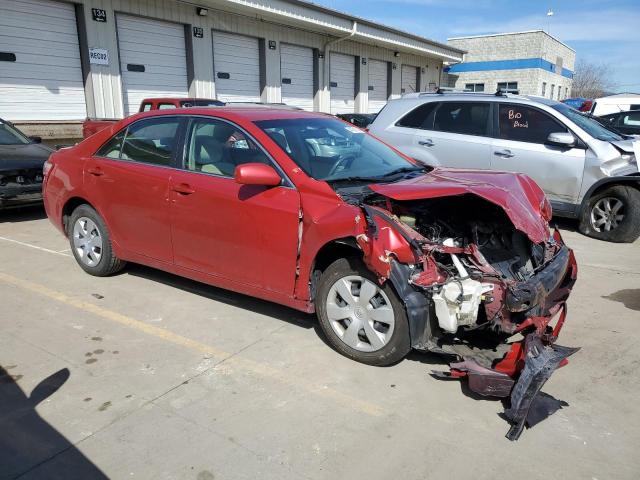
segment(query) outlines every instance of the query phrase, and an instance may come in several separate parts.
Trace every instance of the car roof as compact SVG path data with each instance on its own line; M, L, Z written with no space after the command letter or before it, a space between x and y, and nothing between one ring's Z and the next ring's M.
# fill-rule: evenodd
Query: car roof
M150 102L158 102L165 101L169 102L176 101L195 101L193 100L202 101L217 101L219 100L209 98L193 97L152 97L143 99L141 103Z
M529 95L522 95L508 93L504 94L465 92L453 92L449 93L414 93L404 95L400 98L389 102L405 102L411 105L419 105L423 103L446 101L479 101L483 102L536 103L551 106L559 104L560 102L545 97Z
M195 115L216 117L239 121L243 120L251 122L265 120L289 119L302 118L336 118L328 114L317 112L312 112L273 107L238 107L228 106L212 108L210 107L197 107L171 109L169 110L154 110L133 115L136 119L167 115Z

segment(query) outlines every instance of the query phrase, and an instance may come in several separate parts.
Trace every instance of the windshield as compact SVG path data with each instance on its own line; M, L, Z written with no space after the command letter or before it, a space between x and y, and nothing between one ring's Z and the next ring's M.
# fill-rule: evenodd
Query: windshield
M393 176L413 171L421 171L425 168L412 163L381 142L355 127L336 119L326 118L299 118L295 119L280 119L255 122L257 126L270 136L308 175L317 180L331 181L391 181Z
M27 137L13 127L7 124L0 121L0 145L22 145L31 143L28 137Z
M606 141L618 141L623 140L623 137L604 126L588 115L574 109L565 104L560 103L552 105L552 107L561 113L580 127L593 137L599 140Z

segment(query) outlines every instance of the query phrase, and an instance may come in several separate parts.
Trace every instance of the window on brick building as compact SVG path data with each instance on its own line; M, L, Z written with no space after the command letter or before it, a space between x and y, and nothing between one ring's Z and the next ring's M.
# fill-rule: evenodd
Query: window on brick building
M483 83L468 83L466 84L465 85L465 89L466 91L477 92L484 92L485 88L485 84Z
M504 92L510 92L517 93L518 89L518 83L516 82L499 82L497 85L497 89Z

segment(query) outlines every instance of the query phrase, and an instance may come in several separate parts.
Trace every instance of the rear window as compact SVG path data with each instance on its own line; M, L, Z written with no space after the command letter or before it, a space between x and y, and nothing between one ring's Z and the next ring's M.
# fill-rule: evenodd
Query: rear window
M121 131L104 144L96 154L97 156L138 162L155 165L170 166L172 162L176 141L176 136L180 123L180 118L174 117L159 117L141 120L132 124L125 130Z
M434 130L453 133L481 136L487 135L490 106L488 102L477 103L471 102L443 102L439 107L435 114L434 125Z
M406 115L396 123L397 126L430 130L433 128L433 113L438 102L429 102L431 103L426 103L416 108Z

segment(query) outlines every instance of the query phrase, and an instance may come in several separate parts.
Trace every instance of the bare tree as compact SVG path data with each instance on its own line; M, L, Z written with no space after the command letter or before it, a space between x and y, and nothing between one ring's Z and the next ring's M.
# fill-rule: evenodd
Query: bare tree
M611 67L605 63L594 63L579 59L576 63L571 96L591 99L601 97L608 94L615 86L612 80Z

